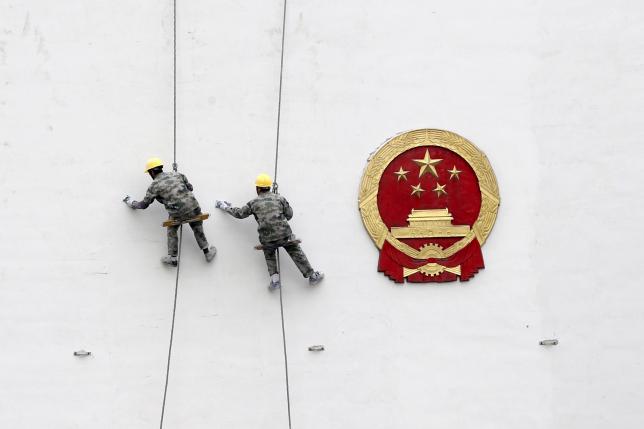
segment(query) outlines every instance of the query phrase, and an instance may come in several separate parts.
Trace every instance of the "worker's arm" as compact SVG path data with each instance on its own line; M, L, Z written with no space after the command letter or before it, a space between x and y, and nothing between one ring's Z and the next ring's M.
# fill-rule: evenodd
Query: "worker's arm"
M139 202L132 199L129 195L124 198L123 202L131 208L134 209L145 209L153 202L156 197L155 193L152 186L150 186L143 200Z
M144 201L132 201L132 203L131 207L134 209L145 209L151 204Z
M240 219L246 218L252 214L252 210L249 203L240 208L232 207L231 204L225 201L221 201L217 200L215 207L220 209L224 211L234 217Z
M283 206L283 213L287 220L290 220L293 216L293 210L290 205L288 201L283 197L281 197L281 201Z
M193 187L191 183L188 181L187 177L183 174L181 174L181 177L184 182L186 186L189 191L193 191Z

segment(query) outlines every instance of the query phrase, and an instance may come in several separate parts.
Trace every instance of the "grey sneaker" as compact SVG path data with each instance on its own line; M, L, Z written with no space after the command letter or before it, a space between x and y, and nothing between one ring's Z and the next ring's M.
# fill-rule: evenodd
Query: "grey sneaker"
M324 274L320 272L316 271L314 271L309 277L309 284L312 285L316 285L323 280L324 276Z
M281 288L281 284L279 274L275 274L271 276L270 281L268 288L270 291L275 290Z
M207 252L204 254L207 261L207 262L211 262L214 258L217 252L217 250L215 246L210 246Z
M168 255L161 258L161 262L164 264L177 267L177 262L178 260L176 256L174 256Z

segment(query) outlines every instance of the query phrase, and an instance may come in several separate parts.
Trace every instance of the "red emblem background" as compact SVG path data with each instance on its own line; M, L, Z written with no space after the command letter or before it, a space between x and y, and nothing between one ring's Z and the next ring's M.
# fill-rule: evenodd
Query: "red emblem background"
M390 140L371 156L361 184L360 208L365 226L380 250L378 269L397 283L410 282L415 283L430 282L467 281L485 266L481 248L495 221L499 203L498 189L493 172L485 155L471 143L456 134L441 130L423 129L402 134ZM451 226L469 226L469 234L454 237L416 236L419 238L394 238L391 228L404 228L410 226L409 217L413 210L447 209L452 217ZM422 161L427 153L432 161L436 174L428 168L421 174Z
M481 206L481 194L476 175L468 163L457 154L445 148L432 146L421 146L409 150L395 158L387 167L381 177L378 193L378 209L383 221L388 228L407 226L407 218L413 209L437 209L448 208L454 219L452 224L473 226L478 217ZM473 240L466 248L447 259L428 258L423 260L413 259L386 243L381 250L378 269L397 282L403 282L403 267L417 268L432 262L448 267L461 267L460 281L467 281L480 269L485 268L480 246L477 240ZM461 238L428 238L400 239L405 243L419 250L424 246L431 243L438 244L444 249L456 243ZM441 159L440 163L435 167L438 174L437 179L431 174L425 174L419 179L419 168L413 160L423 158L428 149L431 159ZM445 271L435 276L427 276L419 272L406 277L409 282L438 282L453 281L457 279L457 274ZM424 190L419 197L411 194L411 184L420 184ZM437 195L433 190L437 184L445 185L446 194ZM395 172L402 168L407 171L407 179L399 180ZM450 178L450 174L447 170L454 167L462 172Z

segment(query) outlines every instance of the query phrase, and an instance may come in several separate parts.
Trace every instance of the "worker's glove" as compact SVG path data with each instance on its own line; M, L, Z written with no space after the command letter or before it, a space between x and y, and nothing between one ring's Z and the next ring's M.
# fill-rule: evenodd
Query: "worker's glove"
M273 185L273 193L278 193L278 186L277 182L274 182Z
M133 204L134 202L134 200L128 194L122 201L129 207L133 209L135 208Z
M223 210L229 209L231 206L230 202L217 200L215 206L215 207L220 209Z

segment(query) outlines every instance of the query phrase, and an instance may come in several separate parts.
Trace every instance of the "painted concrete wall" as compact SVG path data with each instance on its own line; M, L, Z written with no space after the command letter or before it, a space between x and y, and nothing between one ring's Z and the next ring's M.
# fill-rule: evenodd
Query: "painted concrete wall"
M311 290L288 261L283 266L283 292L294 428L640 428L644 423L643 294L638 278L644 232L637 222L644 207L641 130L644 53L643 6L637 2L528 1L464 2L290 1L288 12L279 172L281 190L295 208L293 227L314 265L328 274L322 286ZM176 274L157 261L165 253L164 211L158 204L143 212L132 212L119 202L125 192L141 198L150 181L141 168L151 154L172 159L172 18L170 1L1 1L0 10L0 222L0 428L144 428L159 425ZM214 213L204 228L220 252L214 264L207 265L188 230L184 241L174 346L165 428L287 428L279 297L265 290L267 277L251 220L241 222L213 211L214 200L222 197L240 205L252 197L254 174L273 169L282 4L276 1L178 1L178 163L194 184L203 208ZM494 231L483 249L487 268L467 284L398 287L376 272L377 252L361 224L357 207L358 183L368 155L387 138L402 131L425 127L448 129L467 137L487 153L498 178L503 202ZM543 338L559 338L560 345L547 349L537 344ZM326 345L322 354L306 351L313 343ZM94 354L78 359L71 352L83 348Z

